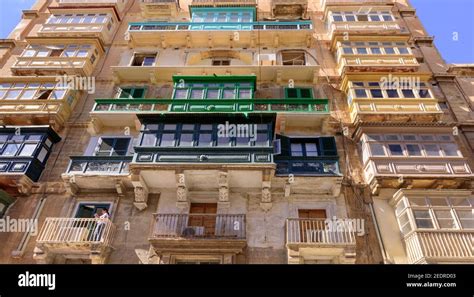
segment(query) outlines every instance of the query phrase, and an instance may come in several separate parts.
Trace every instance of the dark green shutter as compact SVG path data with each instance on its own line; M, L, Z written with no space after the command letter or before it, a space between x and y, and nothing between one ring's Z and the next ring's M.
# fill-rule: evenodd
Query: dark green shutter
M321 155L324 156L337 156L337 149L335 139L334 137L321 137L319 140Z

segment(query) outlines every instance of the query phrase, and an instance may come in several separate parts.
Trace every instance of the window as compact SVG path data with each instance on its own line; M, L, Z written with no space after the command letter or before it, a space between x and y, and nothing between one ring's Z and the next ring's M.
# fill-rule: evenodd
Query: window
M388 147L391 155L394 156L404 156L402 146L398 144L389 144Z
M107 209L108 212L111 213L111 208L112 204L110 203L89 203L85 202L87 203L79 203L76 209L76 211L74 217L77 218L92 218L102 210Z
M300 98L309 99L313 98L312 89L310 88L285 88L285 98L290 99L295 99Z
M19 156L33 156L34 153L37 146L37 144L32 144L26 143L22 148L20 151Z
M249 99L253 98L253 84L245 82L225 83L214 82L210 83L206 82L191 81L184 84L185 83L175 82L173 95L173 99L241 99Z
M231 60L225 59L213 59L212 62L212 66L229 66L231 64L230 61Z
M433 222L429 212L429 210L414 210L413 213L415 220L415 221L417 228L421 228L432 229L434 228Z
M127 99L144 98L146 90L145 88L121 88L118 95L118 98L124 99L125 98Z
M407 152L409 156L421 156L422 154L421 150L419 146L420 145L414 144L406 144Z
M455 221L452 214L450 210L434 210L434 213L437 220L438 225L440 229L453 229L457 228Z
M453 144L443 144L441 145L442 151L443 151L445 156L458 156L458 152L457 145Z
M288 66L301 65L306 65L305 52L306 51L296 50L285 50L281 52L282 65Z
M385 156L384 146L381 144L374 143L370 143L370 148L372 157L373 156Z
M458 210L456 211L459 218L459 220L463 229L474 229L474 212L471 208L471 210Z
M95 156L123 156L127 155L129 145L130 141L130 138L114 138L102 137L99 141L96 149Z
M156 54L156 53L152 54L135 54L132 61L131 66L152 66L155 64Z

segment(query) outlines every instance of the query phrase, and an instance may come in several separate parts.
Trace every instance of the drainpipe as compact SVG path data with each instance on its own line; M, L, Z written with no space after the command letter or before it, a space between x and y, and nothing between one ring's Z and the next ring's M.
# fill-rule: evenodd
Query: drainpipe
M370 210L373 221L375 225L375 228L378 241L380 249L381 250L384 264L391 264L391 261L389 261L386 251L385 247L381 234L378 222L375 211L374 212L373 202L370 202L369 205Z

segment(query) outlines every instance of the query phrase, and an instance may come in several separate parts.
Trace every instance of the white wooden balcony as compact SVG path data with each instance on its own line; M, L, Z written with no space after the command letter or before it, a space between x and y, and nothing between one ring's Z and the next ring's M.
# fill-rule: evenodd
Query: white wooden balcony
M286 245L288 249L288 259L289 263L304 263L305 259L313 259L322 258L326 259L331 258L334 263L354 263L355 257L356 234L354 230L348 225L341 224L338 228L334 230L328 227L325 219L309 219L289 218L286 222Z
M369 5L386 5L393 4L394 0L321 0L320 2L320 6L322 10L326 9L328 5L329 6L335 6L354 5L362 5L360 4Z
M76 37L80 38L85 37L96 37L106 44L108 44L112 41L113 35L115 31L116 25L111 25L107 22L108 23L92 24L76 24L72 23L64 24L43 24L41 28L38 32L38 36L49 37Z
M405 236L404 240L409 263L414 264L423 264L421 263L437 264L445 262L452 263L474 263L474 231L458 230L415 230Z
M88 58L60 57L17 57L17 60L11 68L12 72L17 75L52 75L56 74L63 75L65 74L72 75L91 76L93 70L93 66Z
M55 255L59 255L65 258L78 259L91 259L93 263L104 263L108 255L112 249L112 243L115 237L116 227L110 220L104 220L92 218L54 218L50 217L45 220L37 238L34 258L40 263L53 263Z
M400 55L396 56L384 55L339 55L337 70L339 74L347 72L355 72L378 71L417 71L419 64L413 55Z
M336 35L347 34L358 34L377 35L398 34L402 32L401 28L397 21L369 22L370 21L364 22L360 21L356 22L332 22L327 24L328 32L328 39L332 40Z
M193 6L200 7L198 6L211 7L218 7L233 6L231 7L240 6L256 6L258 1L254 0L192 0L191 5L189 6ZM151 0L149 1L153 1L155 0Z

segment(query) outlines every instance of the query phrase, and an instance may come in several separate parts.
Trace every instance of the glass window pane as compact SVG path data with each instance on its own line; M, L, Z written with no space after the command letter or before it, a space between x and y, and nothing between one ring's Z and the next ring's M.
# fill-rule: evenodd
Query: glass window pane
M441 229L453 229L457 228L455 221L452 215L450 210L434 210L435 214L438 224Z
M459 206L470 206L469 200L464 198L450 198L451 205L454 207Z
M372 54L381 54L381 52L380 48L379 48L374 47L370 48Z
M422 155L420 147L416 144L408 144L406 145L407 151L409 156L420 156Z
M193 144L193 134L191 133L182 133L180 136L180 141L179 146L192 146Z
M306 146L306 156L311 157L318 156L317 146L316 143L306 143L305 148Z
M404 97L407 98L415 98L413 91L409 89L403 89L402 92Z
M5 98L6 99L17 99L21 92L21 90L10 90L7 94Z
M174 146L174 142L175 134L173 133L164 133L161 135L161 139L160 146Z
M385 47L384 49L386 54L395 54L395 51L393 47Z
M443 198L430 198L429 200L432 206L448 206L448 202L447 199Z
M19 154L19 156L32 156L37 146L37 144L25 144L21 150Z
M303 156L303 148L301 143L292 143L291 146L291 155L294 156Z
M144 146L155 146L156 142L156 135L151 133L144 133L143 136L141 145Z
M212 146L212 134L210 133L202 133L200 134L199 135L199 141L198 146L202 147L207 146Z
M245 146L249 145L249 137L236 137L236 145L239 146Z
M459 218L462 228L467 229L474 229L474 214L473 210L456 210L456 212Z
M360 48L356 48L358 54L367 54L367 50L366 48L362 48L358 47Z
M176 131L177 127L177 125L175 124L165 124L163 127L164 130L167 130Z
M217 145L220 146L230 146L230 139L229 137L221 136L218 135L217 140Z
M206 94L206 98L209 99L218 99L219 97L219 89L208 89Z
M410 205L413 206L427 206L427 202L425 198L411 198L410 200L409 198Z
M388 147L390 152L392 156L404 156L402 146L398 144L389 144Z
M387 89L386 92L389 98L399 98L399 95L397 90L393 89Z
M17 152L19 148L20 145L15 143L10 143L9 145L8 143L3 151L2 155L5 156L14 156Z
M440 156L440 152L438 146L434 144L425 144L423 146L425 150L426 155L429 156Z
M268 134L266 133L257 133L257 138L255 142L255 146L267 146L268 142Z
M355 89L355 94L357 98L367 98L367 94L365 89Z
M353 54L353 50L352 48L344 47L343 49L343 53L346 54Z
M239 92L239 98L244 99L251 99L251 90L249 89L240 89Z
M371 89L370 92L372 97L375 98L383 98L383 94L381 90L382 89Z
M446 156L458 156L457 145L453 144L442 144L441 147L443 151Z
M226 99L234 99L235 97L235 90L233 89L224 89L223 92L223 97L221 98Z
M400 227L402 234L406 234L412 230L411 225L409 219L408 213L406 212L399 217L399 221Z
M371 143L369 144L370 148L371 154L373 156L385 156L385 153L384 148L382 144Z
M414 209L413 214L415 218L415 221L418 228L424 228L433 229L434 227L433 223L428 210L415 210Z
M192 89L190 93L190 99L201 99L203 98L204 90L202 89Z
M187 89L175 89L174 98L175 99L187 99Z
M36 90L25 90L20 97L20 99L23 99L27 100L29 99L33 99L34 95L36 92Z

